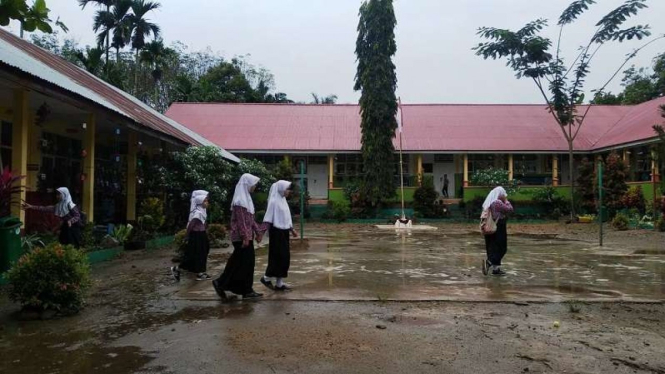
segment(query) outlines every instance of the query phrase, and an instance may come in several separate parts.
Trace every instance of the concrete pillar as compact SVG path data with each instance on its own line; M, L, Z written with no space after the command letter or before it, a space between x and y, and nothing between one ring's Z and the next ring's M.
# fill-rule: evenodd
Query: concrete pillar
M23 89L14 90L12 134L12 171L18 175L27 176L28 146L28 139L30 122L29 121L29 99L28 101L29 94L27 90ZM25 213L21 208L20 203L25 201L26 195L25 188L19 194L19 196L13 197L18 200L19 204L13 205L11 209L12 215L19 218L23 223L25 220ZM22 186L26 187L26 181L24 178L21 182Z
M559 177L558 179L559 172L558 159L558 155L553 155L552 158L552 185L556 187L557 186L559 186Z
M651 178L653 182L657 183L660 182L660 178L658 165L656 161L652 159L651 164L652 174Z
M86 152L86 155L83 162L84 164L84 172L85 178L83 184L83 211L86 212L89 222L94 222L94 196L95 174L95 145L96 121L95 114L91 113L88 117L83 142L83 147Z
M469 163L468 154L465 153L463 156L463 186L468 188L469 184Z
M423 156L419 154L420 155L416 155L416 161L417 177L418 187L422 186L423 178Z
M332 155L328 155L328 168L329 166L328 175L328 181L329 189L335 188L334 187L334 158L335 156L331 154Z
M127 192L127 198L126 219L129 221L136 221L137 191L137 165L138 143L138 135L134 130L129 130L128 139L127 170L127 184L126 188Z
M514 159L513 154L509 154L508 157L508 166L509 176L509 180L513 180L514 178Z

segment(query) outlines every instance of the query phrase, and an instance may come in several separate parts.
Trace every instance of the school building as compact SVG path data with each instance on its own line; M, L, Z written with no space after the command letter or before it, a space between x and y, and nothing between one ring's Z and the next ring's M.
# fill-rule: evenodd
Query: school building
M0 166L9 168L17 174L26 176L25 184L27 188L19 197L33 204L54 204L55 189L62 186L69 187L76 203L81 205L90 220L100 223L122 222L136 219L137 201L137 155L144 153L166 152L184 148L190 145L215 145L176 121L153 110L134 97L108 84L82 69L0 28ZM11 212L28 225L37 225L49 215L21 211L16 205ZM220 152L229 160L237 162L238 158L220 148Z
M402 106L404 167L407 201L424 178L433 178L436 190L441 194L444 176L448 175L450 201L469 200L486 193L486 189L469 183L473 172L491 166L508 170L511 178L522 180L521 198L526 199L531 186L556 185L564 195L570 195L565 186L570 184L568 169L568 144L560 128L544 105L457 105L417 104ZM212 142L241 157L258 159L268 164L274 164L285 158L290 159L297 171L295 178L304 177L311 198L320 202L342 199L345 184L358 178L363 171L361 156L361 119L358 105L174 103L165 114ZM642 184L646 197L653 196L655 182L660 182L659 169L649 147L658 140L652 125L665 123L659 107L665 104L665 97L635 106L592 106L574 144L575 158L600 156L616 149L630 165L630 184ZM395 182L399 185L399 160L395 154ZM300 173L300 163L304 163L304 171ZM398 138L393 142L397 150Z

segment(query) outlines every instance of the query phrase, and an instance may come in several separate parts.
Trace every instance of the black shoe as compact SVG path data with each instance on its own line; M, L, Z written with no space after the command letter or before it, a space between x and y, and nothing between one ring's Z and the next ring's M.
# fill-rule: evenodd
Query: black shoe
M487 260L483 260L482 267L482 271L483 275L487 276L488 274L489 269L491 265L489 261Z
M292 288L286 285L282 285L281 287L275 287L275 290L278 291L282 291L284 292L293 290L292 289Z
M495 269L497 270L493 270L492 273L493 276L505 276L506 274L507 273L500 269Z
M178 282L180 281L180 272L178 268L174 266L172 267L170 267L171 274L175 281Z
M260 282L266 287L272 290L274 290L276 289L270 280L265 280L264 277L261 277Z
M196 280L199 281L203 281L211 279L211 276L206 273L201 273L197 276Z
M255 299L260 298L264 295L263 294L257 293L253 291L250 293L246 294L242 296L244 300L245 299Z

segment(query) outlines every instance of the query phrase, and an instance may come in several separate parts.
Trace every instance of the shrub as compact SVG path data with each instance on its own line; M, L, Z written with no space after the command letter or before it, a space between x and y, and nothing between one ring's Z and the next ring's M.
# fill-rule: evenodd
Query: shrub
M182 230L177 232L174 237L174 243L178 248L182 246L185 242L187 238L187 230L185 229Z
M89 222L85 224L85 225L81 230L81 245L83 248L90 249L94 248L97 244L94 233L94 224Z
M656 222L656 229L660 232L665 232L665 218L659 218Z
M611 223L613 228L619 231L624 231L628 230L629 223L629 219L626 215L622 213L617 213Z
M76 249L72 246L64 246L60 244L53 244L43 248L39 248L22 256L17 263L6 273L10 285L9 296L12 301L18 302L23 306L42 310L51 309L61 311L79 311L84 305L84 295L90 284L90 270L86 254Z
M210 224L207 228L207 232L208 236L211 246L216 247L221 247L223 240L227 237L227 232L226 227L220 224Z
M161 200L157 198L151 197L143 200L141 204L140 211L140 215L143 217L151 217L148 219L144 218L144 222L142 224L142 229L148 232L155 232L161 228L165 224L164 206Z
M646 208L646 203L643 192L641 186L631 186L621 200L623 205L626 209L636 209L641 215L645 214ZM652 213L651 211L646 213Z
M415 213L420 217L427 218L436 218L437 216L436 201L438 197L438 194L431 183L425 183L414 192L414 200L413 205Z
M469 201L464 204L466 219L474 219L479 218L482 212L482 206L484 202L485 198L480 196L476 196L473 200Z
M626 183L626 176L628 172L628 166L614 150L606 159L605 168L605 174L603 178L603 185L605 192L603 199L603 205L607 208L609 216L611 217L623 207L623 203L622 199L628 190L628 187Z
M576 181L577 186L575 199L577 206L576 207L580 212L588 214L593 214L597 212L597 201L596 197L597 191L597 178L594 169L594 164L586 157L584 157L578 167L578 177Z
M347 220L349 215L351 212L351 210L348 202L344 201L334 201L333 204L333 217L339 222L343 222Z
M533 200L538 207L544 211L547 216L557 219L564 214L569 212L569 201L560 195L558 193L556 189L551 186L537 189L532 192Z
M514 193L519 190L519 181L516 179L510 179L508 170L492 168L491 166L490 168L475 171L471 177L471 183L475 186L482 186L490 188L494 188L502 185L509 195Z

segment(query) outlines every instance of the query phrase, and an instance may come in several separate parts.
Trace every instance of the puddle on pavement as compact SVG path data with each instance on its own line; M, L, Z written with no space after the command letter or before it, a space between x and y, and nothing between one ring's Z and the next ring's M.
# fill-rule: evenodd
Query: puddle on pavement
M292 292L279 294L266 290L266 299L319 300L457 300L480 301L514 300L555 301L570 299L593 300L662 300L665 293L665 259L661 250L649 251L625 248L600 247L586 242L557 239L553 236L531 235L514 235L509 237L509 250L503 264L508 276L500 278L482 276L479 266L484 257L484 239L479 235L466 232L415 232L408 234L364 228L351 231L315 231L307 233L308 241L306 248L292 251L288 282L295 288ZM177 297L194 300L215 300L216 296L209 282L199 282L178 292ZM256 281L261 276L267 265L267 243L257 251ZM216 274L222 271L224 263L216 263L211 273ZM259 291L262 287L257 281L255 286Z

